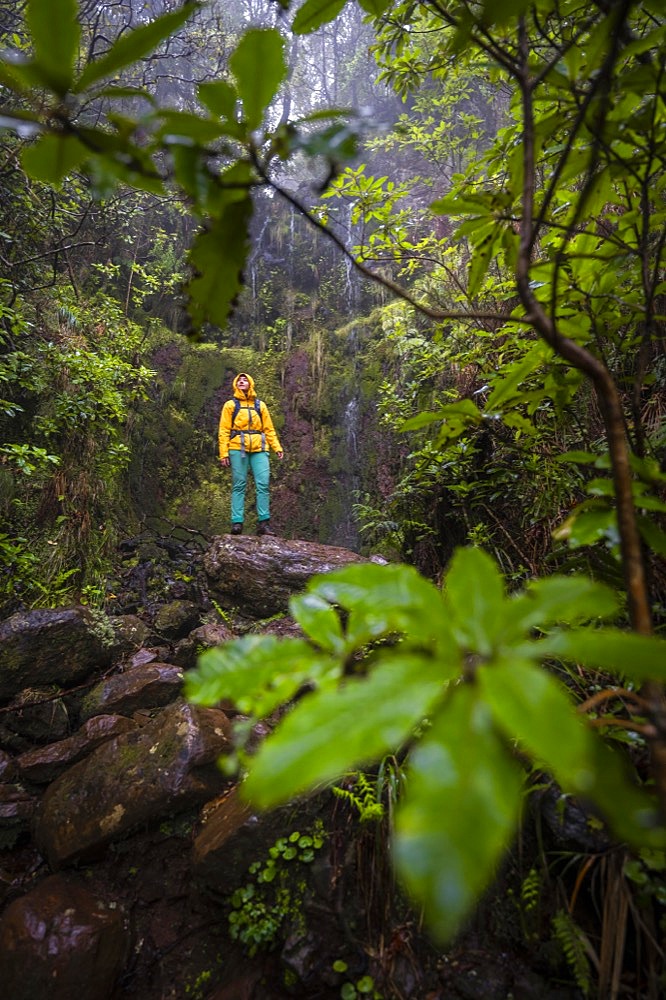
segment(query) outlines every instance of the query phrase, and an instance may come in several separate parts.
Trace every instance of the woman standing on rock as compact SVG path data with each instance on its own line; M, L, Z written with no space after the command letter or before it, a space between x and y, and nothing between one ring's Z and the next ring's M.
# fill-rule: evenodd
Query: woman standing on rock
M239 373L233 381L234 398L225 402L221 412L218 433L220 462L226 467L230 466L232 475L231 512L231 534L242 534L248 471L252 472L255 483L258 535L274 535L270 527L270 500L269 496L270 466L268 451L272 448L276 452L279 459L283 459L283 451L266 404L257 398L253 379L245 373Z

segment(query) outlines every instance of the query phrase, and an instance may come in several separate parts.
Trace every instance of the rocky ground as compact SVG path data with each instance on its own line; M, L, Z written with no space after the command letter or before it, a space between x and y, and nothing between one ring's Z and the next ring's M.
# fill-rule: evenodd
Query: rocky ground
M311 575L360 558L348 550L278 539L222 536L202 551L193 546L139 539L124 545L124 566L114 584L116 615L103 615L81 607L19 612L0 624L0 981L11 999L94 1000L267 1000L369 996L407 1000L492 1000L578 997L574 987L548 985L547 973L558 965L547 953L531 954L521 935L516 907L499 887L480 908L472 927L446 955L433 948L390 877L386 828L362 829L348 804L329 792L263 817L252 813L240 798L235 783L215 763L232 742L235 711L229 704L203 710L182 699L182 673L194 665L198 651L250 630L294 635L298 628L286 613L288 599Z

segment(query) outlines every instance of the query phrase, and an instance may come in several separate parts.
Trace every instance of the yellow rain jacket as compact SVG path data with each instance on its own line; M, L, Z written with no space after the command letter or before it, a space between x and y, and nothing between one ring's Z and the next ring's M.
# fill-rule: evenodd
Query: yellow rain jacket
M268 408L263 401L258 401L258 410L254 381L247 373L239 373L233 381L234 398L225 402L220 417L218 436L220 459L227 458L230 450L239 450L247 452L265 451L272 449L277 453L283 450L272 422ZM238 378L244 374L249 379L249 388L246 394L242 393L237 384ZM236 399L240 404L240 408L236 408Z

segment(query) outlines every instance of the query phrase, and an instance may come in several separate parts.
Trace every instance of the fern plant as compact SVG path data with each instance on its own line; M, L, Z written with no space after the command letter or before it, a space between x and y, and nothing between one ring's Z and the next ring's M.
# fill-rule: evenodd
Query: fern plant
M590 996L591 984L590 967L586 952L584 934L566 910L559 910L552 919L553 934L560 946L577 985L585 997Z
M347 802L358 814L361 824L378 821L384 818L385 812L384 807L377 797L376 789L363 772L357 772L351 778L351 787L332 786L332 791L335 796Z

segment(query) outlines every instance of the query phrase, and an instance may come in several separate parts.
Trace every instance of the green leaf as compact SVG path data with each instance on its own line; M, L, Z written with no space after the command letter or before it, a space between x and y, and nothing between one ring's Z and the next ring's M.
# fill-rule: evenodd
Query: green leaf
M574 631L555 633L540 640L537 644L542 656L559 658L581 664L588 667L609 671L636 681L655 680L666 680L666 639L613 629L579 629Z
M62 97L70 88L73 80L74 65L78 53L80 34L80 26L78 20L78 6L76 0L28 0L26 12L26 23L31 35L34 54L34 65L40 70L52 89Z
M274 29L252 29L245 33L228 62L238 85L238 94L243 104L244 118L250 131L261 126L266 110L286 75L287 69L284 57L284 42L279 32Z
M224 119L234 119L236 104L238 96L234 87L228 81L220 80L201 84L197 91L200 102L211 112Z
M166 38L175 33L202 5L198 2L186 2L182 7L159 17L147 24L121 35L105 55L86 66L73 91L80 93L99 81L138 61L151 52ZM48 0L41 1L48 4Z
M518 739L520 743L539 764L545 764L565 790L580 792L588 791L593 783L593 769L590 763L590 743L593 738L562 685L543 668L519 659L507 660L480 667L476 674L481 692L492 710L496 724L510 740Z
M449 427L452 433L458 433L467 427L477 425L482 422L481 414L474 402L468 399L464 399L455 403L445 405L438 411L434 413L422 412L406 420L398 429L402 432L420 429L435 421L445 422Z
M307 593L293 598L289 601L291 613L311 639L323 648L335 653L341 653L345 645L339 616L329 602L312 593Z
M359 4L365 12L375 17L379 17L388 10L392 3L392 0L359 0Z
M505 403L516 395L519 385L552 355L552 350L545 344L539 342L533 346L521 360L503 369L503 377L497 382L487 400L485 409L486 413L491 414L499 410Z
M224 126L218 121L187 112L169 110L160 113L159 118L161 123L157 134L166 143L173 144L180 143L205 145L216 141L225 134Z
M442 943L450 940L472 908L478 896L491 880L516 827L521 805L522 774L494 730L490 711L480 703L472 686L464 685L454 690L444 710L439 713L430 730L410 756L406 796L397 813L394 852L398 871L412 895L425 908L426 920L435 938Z
M506 25L513 18L524 13L526 9L530 6L530 0L504 0L500 3L495 0L484 0L482 5L483 11L482 22L485 27L491 27L494 25Z
M272 807L320 784L329 782L348 771L377 760L385 753L399 748L442 695L444 688L439 667L430 657L396 653L390 661L374 669L368 678L349 678L341 688L305 695L282 721L272 735L266 739L251 762L248 776L243 786L243 795L260 808Z
M90 151L74 136L51 133L40 136L38 141L24 149L21 156L23 167L30 176L43 183L59 187L63 179L91 156Z
M202 157L200 149L193 145L174 144L170 150L176 180L192 200L193 210L200 215L204 215L209 205L214 202L217 194L214 180L207 168L206 158Z
M636 848L647 847L660 848L666 844L666 831L653 798L637 785L636 775L626 759L599 738L591 742L592 760L594 768L594 782L588 797L599 807L618 838Z
M97 97L119 98L136 97L143 99L155 108L157 104L156 98L144 88L136 87L114 85L112 84L101 89L96 94Z
M352 565L324 576L315 577L308 586L308 590L329 602L340 606L350 612L347 624L347 644L353 648L388 635L405 633L404 641L414 646L433 645L442 658L455 661L457 656L439 591L412 567L401 565L379 565L367 563Z
M224 328L241 287L249 246L249 225L252 214L252 201L246 193L242 200L230 202L221 209L220 215L211 222L210 228L198 235L189 254L189 262L198 275L190 282L188 289L190 297L189 312L196 329L206 320Z
M490 263L494 256L496 244L501 238L502 228L494 219L477 234L480 238L473 246L469 270L467 294L470 298L474 298L480 288Z
M569 624L590 620L599 617L609 617L616 613L619 603L616 593L609 587L582 576L553 576L530 582L524 593L510 600L507 609L507 618L516 624L524 633L536 626L543 628L554 623L565 622Z
M346 5L347 0L305 0L295 16L292 26L292 32L296 35L309 34L324 24L334 20Z
M303 639L279 639L273 636L246 636L205 652L199 657L196 669L185 675L185 695L196 704L213 705L222 700L231 700L243 713L261 717L267 715L277 706L291 699L305 683L339 676L340 664L315 649Z
M651 550L659 555L663 558L666 558L666 532L659 527L650 519L644 516L637 517L638 527L641 535Z
M616 514L614 510L608 507L595 507L591 509L584 509L582 504L578 506L560 526L553 531L553 538L567 542L572 549L593 544L600 541L604 541L612 546L619 545L619 534Z
M457 550L452 558L445 582L445 603L450 613L451 625L457 640L464 649L485 656L491 655L502 632L502 625L505 606L504 581L493 559L479 548L466 548Z

